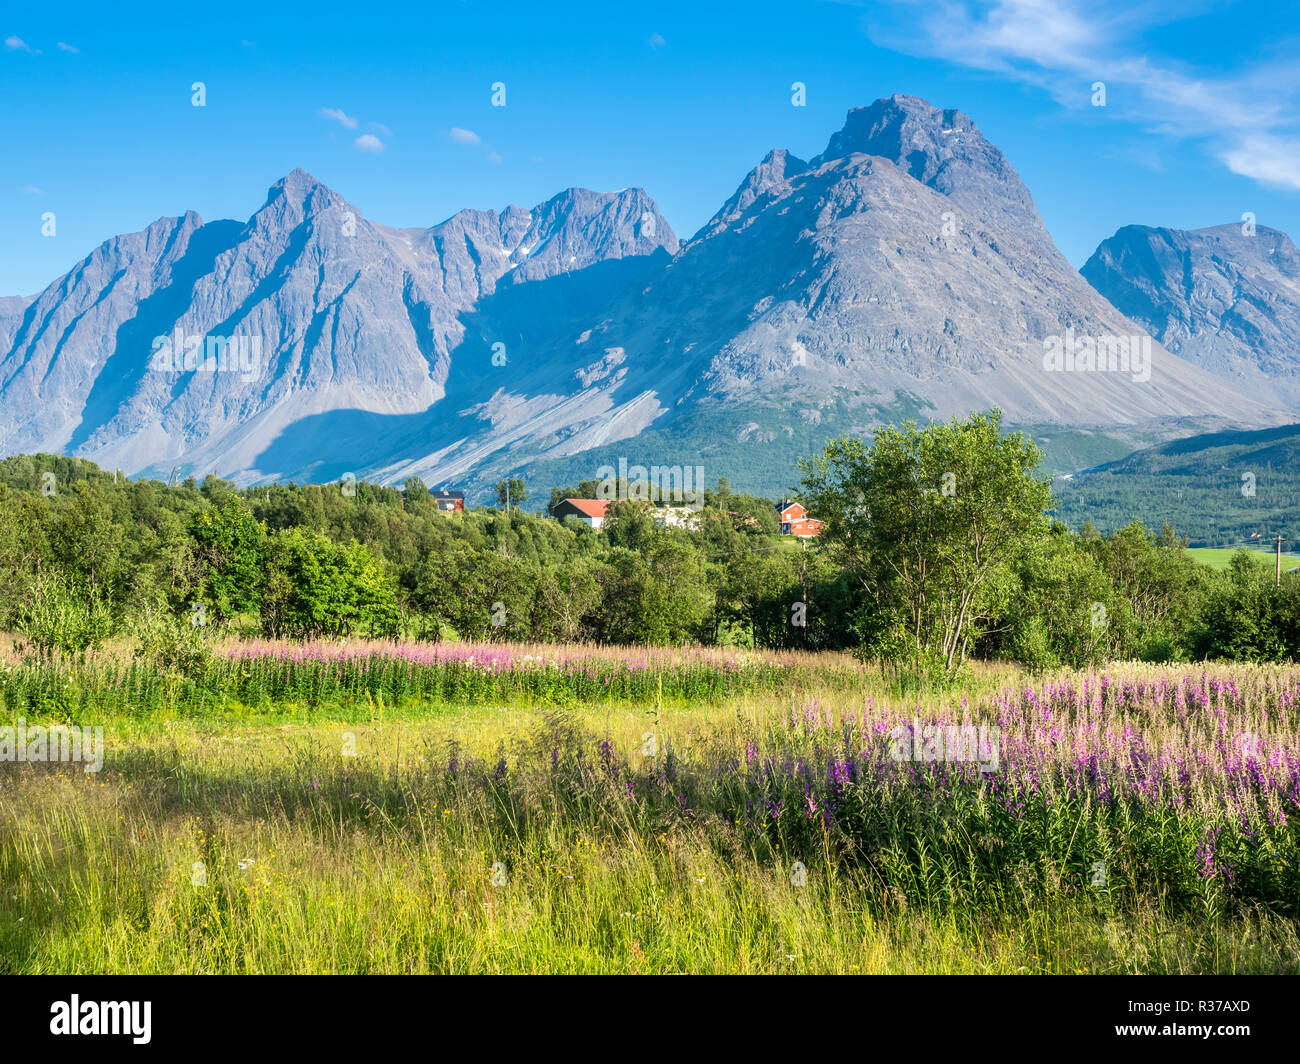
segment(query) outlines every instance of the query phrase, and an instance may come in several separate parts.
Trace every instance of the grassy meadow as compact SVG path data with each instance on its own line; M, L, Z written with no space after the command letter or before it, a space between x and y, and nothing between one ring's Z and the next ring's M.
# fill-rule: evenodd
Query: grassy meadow
M1229 568L1233 556L1238 552L1239 548L1188 548L1186 553L1195 560L1216 570L1225 571ZM1272 568L1276 565L1275 552L1262 549L1254 549L1253 554L1258 556L1258 560ZM1284 553L1281 562L1283 572L1288 572L1300 566L1300 558Z
M372 972L880 973L1300 972L1300 724L1300 668L1128 666L1102 672L1037 675L976 666L955 691L905 694L848 655L499 645L227 642L182 670L139 661L121 647L69 660L8 657L0 668L0 726L70 724L104 727L104 767L90 774L79 763L0 763L0 972L291 973ZM998 744L972 759L927 756L919 726L983 728Z

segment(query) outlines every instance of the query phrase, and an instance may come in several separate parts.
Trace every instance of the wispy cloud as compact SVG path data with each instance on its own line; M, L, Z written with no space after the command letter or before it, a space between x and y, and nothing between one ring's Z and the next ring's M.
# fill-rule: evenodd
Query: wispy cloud
M367 127L372 131L382 137L386 137L391 138L393 135L391 129L382 123L374 122L370 122Z
M659 33L655 31L647 40L647 44L653 49L657 49L666 46L667 43L664 37Z
M34 54L32 48L21 38L15 35L10 35L4 39L4 45L6 49L17 51L22 51Z
M35 186L25 186L20 189L21 193L25 195L39 196L43 196L44 194L43 190Z
M378 137L369 133L358 136L355 140L353 145L355 149L362 152L375 154L380 153L384 150L385 145Z
M448 133L449 139L458 144L478 147L483 153L488 162L495 164L501 164L503 160L500 154L492 149L491 145L484 143L477 133L468 129L452 126Z
M358 128L358 123L357 119L347 115L343 110L334 108L322 108L319 112L320 116L326 119L339 122L346 129L354 129Z
M68 43L62 41L58 41L56 46L61 51L73 54L78 54L80 49Z
M912 55L929 56L1036 85L1070 108L1088 106L1092 82L1106 84L1108 111L1153 133L1170 138L1202 140L1217 159L1234 173L1268 184L1300 190L1300 62L1293 60L1260 65L1230 75L1194 70L1176 59L1155 55L1137 41L1142 31L1199 10L1195 1L1177 14L1148 0L895 0L889 16L866 27L875 43Z

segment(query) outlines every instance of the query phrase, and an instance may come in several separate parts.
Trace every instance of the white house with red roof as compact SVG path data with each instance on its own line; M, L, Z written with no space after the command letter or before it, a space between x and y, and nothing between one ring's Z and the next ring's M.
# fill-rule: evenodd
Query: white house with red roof
M780 534L806 538L818 537L821 533L822 521L809 517L803 505L794 500L784 500L776 504Z
M583 499L565 499L553 508L553 514L556 519L562 521L567 517L575 517L590 525L593 529L600 530L611 501L605 500Z

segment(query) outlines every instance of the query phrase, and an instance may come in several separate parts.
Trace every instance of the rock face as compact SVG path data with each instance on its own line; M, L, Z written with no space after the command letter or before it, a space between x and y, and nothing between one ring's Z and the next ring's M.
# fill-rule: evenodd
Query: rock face
M1168 350L1250 392L1275 394L1293 410L1300 410L1300 252L1286 234L1271 228L1234 223L1190 231L1127 225L1100 245L1081 271L1087 280L1117 308L1151 332Z
M1149 432L1176 418L1274 420L1271 405L1228 390L1153 344L1149 381L1134 381L1131 374L1050 372L1044 369L1044 342L1071 329L1076 337L1146 335L1087 284L1055 248L1014 169L961 112L939 110L914 97L897 96L852 112L821 155L806 163L780 150L768 154L721 209L644 288L607 311L584 343L666 356L627 377L671 408L684 396L742 397L779 391L788 403L842 390L881 405L903 394L920 400L923 408L942 416L1000 404L1011 421Z
M1013 168L965 115L897 95L852 112L821 155L805 163L782 150L770 152L701 231L682 246L645 192L569 190L530 210L463 211L431 229L395 229L372 221L301 170L279 181L251 220L204 223L192 213L107 242L34 300L0 302L0 452L64 451L133 473L218 473L248 483L290 478L328 480L346 471L392 482L412 474L474 490L507 471L525 475L615 444L634 455L643 434L690 466L723 435L738 446L805 453L811 439L802 429L863 428L906 412L940 417L999 404L1015 425L1071 427L1146 441L1224 424L1264 426L1285 420L1268 396L1248 396L1153 344L1144 372L1065 372L1045 368L1044 345L1054 339L1144 335L1060 256Z
M23 297L0 297L0 351L7 351L12 341L13 333L20 322L22 314L31 300Z
M676 236L641 189L607 195L574 188L531 210L465 211L430 229L399 230L368 221L341 197L298 169L271 187L265 205L247 222L203 223L196 214L160 220L143 232L109 240L27 306L0 307L0 337L8 338L0 364L0 447L4 452L67 451L125 471L215 471L247 481L306 475L339 459L363 469L388 455L365 415L406 416L426 412L444 396L453 351L466 339L465 313L498 291L608 264L677 250ZM303 439L300 426L335 411L347 411L360 431ZM207 369L210 340L219 356L229 346L240 354L226 368ZM200 342L189 363L166 356ZM263 467L268 450L284 462Z

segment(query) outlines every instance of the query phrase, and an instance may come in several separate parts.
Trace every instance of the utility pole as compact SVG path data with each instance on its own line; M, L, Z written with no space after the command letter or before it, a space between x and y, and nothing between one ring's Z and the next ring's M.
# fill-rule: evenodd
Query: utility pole
M1281 554L1282 536L1278 533L1276 541L1276 586L1280 588L1281 566Z

